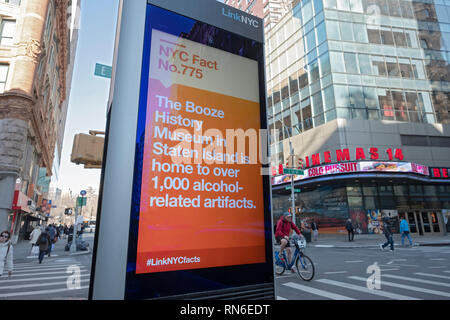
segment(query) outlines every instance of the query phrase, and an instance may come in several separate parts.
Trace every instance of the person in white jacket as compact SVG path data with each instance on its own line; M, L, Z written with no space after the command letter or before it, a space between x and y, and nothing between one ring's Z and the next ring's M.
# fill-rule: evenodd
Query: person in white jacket
M8 231L4 231L0 233L0 277L2 276L5 269L5 265L8 272L8 273L9 278L12 274L13 268L13 246L12 246L10 241L11 235Z
M30 245L31 243L32 247L38 244L36 244L36 243L41 233L42 232L40 227L38 226L37 225L31 233L30 236Z

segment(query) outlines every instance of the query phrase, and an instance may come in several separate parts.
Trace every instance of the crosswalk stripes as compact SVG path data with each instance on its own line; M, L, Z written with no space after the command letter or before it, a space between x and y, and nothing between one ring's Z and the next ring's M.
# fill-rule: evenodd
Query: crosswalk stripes
M446 276L438 275L423 273L417 272L419 273L413 273L416 275L424 276L429 277L438 278L445 279L449 279L450 281L450 276Z
M450 298L450 292L446 292L434 290L413 286L395 283L390 282L382 280L382 285L385 286L389 286L419 292L442 296ZM349 278L351 279L363 281L365 281L368 279L360 277L353 276Z
M441 286L450 287L450 284L440 282L425 280L414 278L400 276L383 274L383 277L386 278L390 278L395 279L404 280L421 283L434 285Z
M89 289L90 273L89 267L81 264L74 259L67 259L65 260L48 260L39 265L37 261L33 262L15 263L12 277L4 277L0 278L0 299L13 299L22 297L32 299L50 299L62 294L67 297L72 292L78 297L83 294L83 290ZM75 274L73 270L77 271ZM39 295L43 297L36 297Z
M357 291L374 295L382 296L383 297L398 300L421 300L416 298L408 296L397 294L379 290L372 289L368 289L367 287L358 286L347 283L340 282L326 279L321 279L317 281L319 282L332 285Z
M326 291L313 288L310 286L301 285L296 283L290 282L283 284L286 286L296 289L301 290L308 293L321 296L327 298L329 298L335 300L355 300L355 299L342 295L333 293Z
M441 272L450 273L450 270L444 271L439 270L434 273L416 272L413 277L409 277L401 275L387 274L383 273L381 277L381 289L370 289L366 287L367 277L349 276L345 278L340 278L339 281L323 278L315 279L311 282L303 284L292 282L283 283L282 286L294 289L298 293L291 296L302 297L298 299L305 299L305 294L315 297L319 296L323 298L335 300L349 300L366 299L370 296L375 296L387 299L402 300L415 300L430 299L430 295L450 298L450 283L444 280L450 280L450 276L442 275ZM288 293L283 292L283 297L289 297ZM353 281L364 282L363 286ZM361 297L361 293L367 294ZM415 284L422 284L420 287ZM286 298L278 297L281 300ZM389 291L389 287L394 289Z

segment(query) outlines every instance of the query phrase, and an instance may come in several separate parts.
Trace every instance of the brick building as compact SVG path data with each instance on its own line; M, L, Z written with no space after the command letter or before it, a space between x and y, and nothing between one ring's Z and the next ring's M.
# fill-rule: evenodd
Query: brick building
M61 146L67 110L67 102L76 43L73 33L72 7L80 5L78 1L62 0L0 0L0 230L13 229L16 240L19 233L29 221L45 219L50 207L46 198L54 161L61 161L55 158L55 154L60 154L61 149L55 153L55 146Z

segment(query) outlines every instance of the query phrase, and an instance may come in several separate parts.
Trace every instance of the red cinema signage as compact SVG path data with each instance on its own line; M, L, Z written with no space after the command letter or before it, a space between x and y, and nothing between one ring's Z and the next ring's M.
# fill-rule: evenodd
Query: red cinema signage
M302 163L301 168L308 168L328 164L345 162L356 161L363 161L367 160L374 161L378 161L385 158L390 161L404 161L405 159L401 148L387 148L384 152L378 148L375 147L365 148L358 147L351 151L349 148L342 149L338 149L334 152L330 151L325 151L322 153L317 153L310 156L306 156L304 159L300 159L299 163ZM283 174L283 166L281 163L278 168L272 168L272 175ZM382 156L384 154L388 155L385 157Z
M445 179L450 179L450 168L431 168L430 170L430 174L432 178Z
M349 148L336 150L334 154L330 151L326 151L322 153L318 153L310 156L305 156L305 165L307 168L324 164L326 164L352 161L352 157L355 161L359 161L370 160L375 161L380 159L380 151L378 148L372 147L368 149L358 147L351 153ZM395 161L393 160L403 161L404 157L402 149L396 149L390 148L385 151L387 155L389 161Z

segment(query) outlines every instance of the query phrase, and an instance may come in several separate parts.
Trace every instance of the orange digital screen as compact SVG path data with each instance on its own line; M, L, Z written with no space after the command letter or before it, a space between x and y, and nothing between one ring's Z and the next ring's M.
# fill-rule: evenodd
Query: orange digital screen
M261 128L259 92L258 62L153 29L152 33L147 107L143 156L136 271L138 274L261 263L266 262L265 247L263 181L260 164L257 160L259 151L258 133Z

